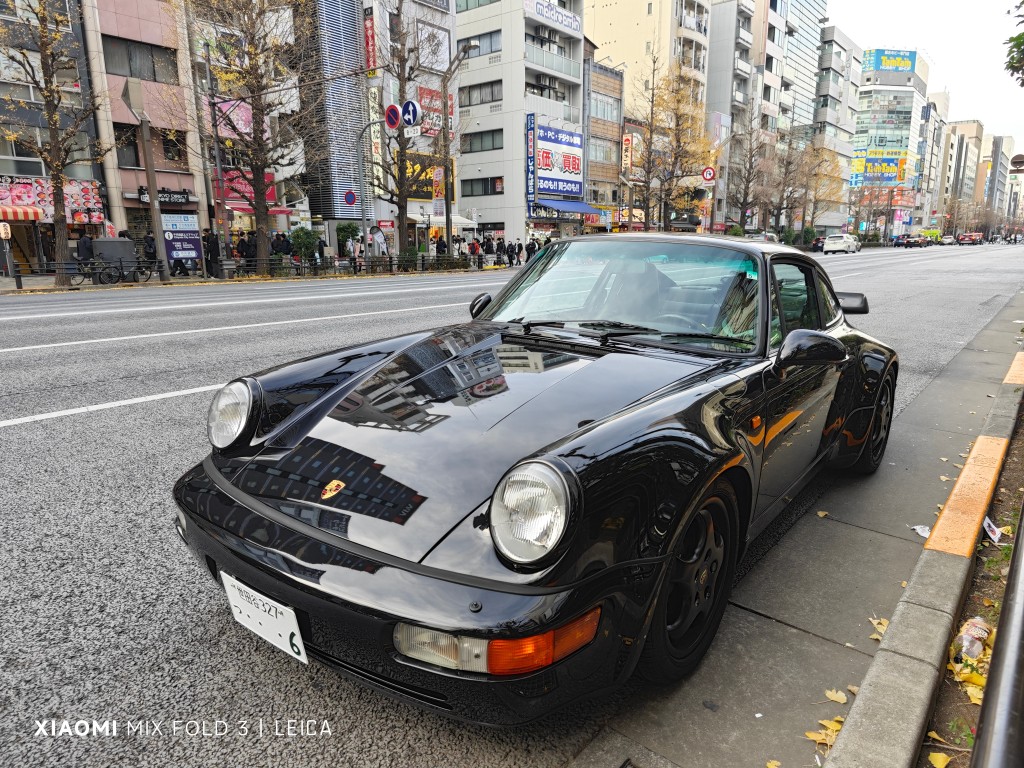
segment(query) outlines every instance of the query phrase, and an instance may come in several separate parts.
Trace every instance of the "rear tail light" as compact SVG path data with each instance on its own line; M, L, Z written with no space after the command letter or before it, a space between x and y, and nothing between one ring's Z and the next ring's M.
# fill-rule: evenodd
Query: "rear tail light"
M451 634L436 630L400 623L396 625L393 636L396 649L404 655L445 668L501 675L525 674L551 665L589 644L595 638L599 624L601 609L597 607L566 625L542 634L522 638L488 640Z

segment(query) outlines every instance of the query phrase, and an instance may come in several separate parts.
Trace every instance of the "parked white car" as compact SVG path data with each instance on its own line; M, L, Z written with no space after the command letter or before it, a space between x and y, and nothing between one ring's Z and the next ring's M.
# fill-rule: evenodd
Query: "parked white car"
M942 245L951 245L956 244L956 239L951 235L946 235L941 238L940 243Z
M855 236L847 234L834 234L827 237L823 245L823 254L838 252L855 253L861 249L861 243Z

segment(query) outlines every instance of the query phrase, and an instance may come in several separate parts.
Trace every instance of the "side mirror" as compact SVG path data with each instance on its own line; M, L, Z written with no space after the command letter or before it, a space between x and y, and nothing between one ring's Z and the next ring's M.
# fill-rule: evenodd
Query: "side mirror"
M868 302L865 295L860 293L842 292L837 292L836 295L845 314L867 314L869 311Z
M844 362L847 358L847 349L841 342L825 333L803 329L796 329L789 333L785 339L776 359L775 368L782 369L793 366L836 364Z
M476 318L491 302L493 297L488 293L481 293L472 300L469 307L470 314L472 318Z

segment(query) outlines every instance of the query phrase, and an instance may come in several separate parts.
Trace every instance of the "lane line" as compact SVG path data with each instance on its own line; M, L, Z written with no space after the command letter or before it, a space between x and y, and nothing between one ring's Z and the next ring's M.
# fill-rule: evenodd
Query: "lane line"
M106 314L119 314L137 312L156 312L169 310L240 305L248 305L308 301L322 301L340 298L371 296L382 296L396 294L444 290L451 290L453 286L436 286L394 290L336 294L319 294L312 296L286 296L263 299L252 299L211 302L201 302L170 305L162 305L90 310L84 311L6 316L0 316L0 322L22 320L46 319ZM459 288L488 287L491 283L467 283Z
M165 393L81 407L17 418L4 421L0 421L0 428L70 416L160 400L217 390L224 386L224 383Z
M328 316L323 316L248 324L141 334L125 336L62 342L7 348L0 348L0 353L5 353L102 343L161 337L175 336L211 332L286 325L400 313L404 313L465 306L465 302L375 311Z
M839 279L857 276L864 274L863 272L858 272L856 273L852 273L841 275L836 276L831 279Z

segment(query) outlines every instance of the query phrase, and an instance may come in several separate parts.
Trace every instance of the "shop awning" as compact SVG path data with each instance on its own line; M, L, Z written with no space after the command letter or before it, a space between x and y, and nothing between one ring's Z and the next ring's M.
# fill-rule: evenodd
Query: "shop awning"
M44 219L44 209L35 206L0 205L0 220L7 221L38 221Z
M251 215L254 213L253 208L243 203L228 202L226 206L236 213ZM285 207L270 207L267 212L271 215L289 215L293 213L293 209Z
M433 226L444 226L444 216L429 216L425 215L421 216L410 211L407 215L408 221L417 224L423 224L428 223ZM476 228L477 224L474 221L459 215L453 213L452 218L452 226L460 228Z
M536 204L565 213L588 214L602 214L601 210L593 207L582 201L572 201L549 199L538 199Z

